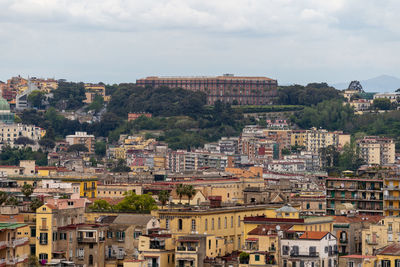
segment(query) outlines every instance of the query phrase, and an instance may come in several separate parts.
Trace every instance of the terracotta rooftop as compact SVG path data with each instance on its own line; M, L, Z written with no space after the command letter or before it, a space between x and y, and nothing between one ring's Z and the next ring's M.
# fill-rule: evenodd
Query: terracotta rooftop
M279 225L281 231L286 231L290 229L293 225L289 224L269 224L267 225L259 225L254 229L249 232L248 231L248 235L269 235L268 233L269 231L273 231L274 234L276 234L276 227Z
M323 232L315 231L308 231L299 237L299 239L320 240L328 234L330 233L327 231L321 231Z
M360 215L358 216L351 217L343 216L334 216L334 223L348 223L363 222L378 223L381 219L385 218L382 216L378 216L364 215Z
M387 255L400 256L400 243L397 243L397 242L387 246L380 249L376 252L376 255Z

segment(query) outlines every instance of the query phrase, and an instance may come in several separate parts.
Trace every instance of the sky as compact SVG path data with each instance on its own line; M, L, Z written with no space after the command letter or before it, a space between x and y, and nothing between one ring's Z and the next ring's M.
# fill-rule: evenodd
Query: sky
M228 73L251 76L265 76L277 79L278 83L339 82L367 79L383 74L400 77L400 20L398 16L400 9L400 1L395 0L228 0L0 0L0 81L16 75L63 79L75 81L115 83L132 82L145 76L198 76Z

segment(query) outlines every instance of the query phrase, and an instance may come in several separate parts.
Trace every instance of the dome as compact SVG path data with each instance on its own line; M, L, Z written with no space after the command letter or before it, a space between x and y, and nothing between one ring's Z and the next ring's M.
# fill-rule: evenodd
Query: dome
M8 102L2 97L0 97L0 111L5 111L5 110L9 111L10 110L10 106Z

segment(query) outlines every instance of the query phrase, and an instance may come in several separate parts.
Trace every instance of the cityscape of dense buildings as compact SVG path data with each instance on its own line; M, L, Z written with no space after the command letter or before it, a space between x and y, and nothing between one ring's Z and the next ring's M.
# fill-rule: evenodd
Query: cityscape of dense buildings
M396 152L397 136L345 131L330 125L303 127L293 118L305 108L300 105L273 106L282 89L278 89L276 80L263 77L241 77L225 75L216 77L174 78L150 77L138 80L132 87L135 94L155 95L161 86L162 95L155 103L144 97L143 103L136 103L130 94L122 96L140 107L111 113L112 108L122 104L113 102L119 93L129 90L99 83L69 83L63 80L14 77L0 84L3 96L0 100L0 266L153 267L271 267L400 266L400 157ZM337 92L338 107L348 107L354 115L396 114L397 94L369 95L351 84L348 90ZM168 88L206 93L203 114L186 114L170 115L182 104L165 102L174 97L175 91ZM209 132L204 133L208 126L222 117L221 122ZM228 121L238 115L243 116L238 126ZM391 109L380 109L378 101L389 102ZM149 101L154 110L144 108L144 101ZM160 115L161 108L168 109L167 115Z

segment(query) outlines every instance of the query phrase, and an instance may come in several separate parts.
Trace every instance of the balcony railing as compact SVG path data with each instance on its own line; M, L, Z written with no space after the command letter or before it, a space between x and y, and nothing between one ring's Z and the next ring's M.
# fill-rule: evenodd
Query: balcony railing
M0 259L0 266L5 266L6 264L6 259Z
M77 240L78 242L85 243L95 243L97 242L96 237L78 237Z
M21 255L23 256L16 257L9 259L6 260L6 264L9 265L13 265L13 266L21 262L25 261L28 257L28 256L26 253L25 255Z
M384 198L384 200L400 200L400 196L389 196L385 195Z
M0 249L6 248L8 244L8 242L6 241L0 241Z
M319 252L312 252L304 254L297 253L291 252L290 255L292 257L319 257Z
M367 244L372 245L376 245L379 243L375 240L367 240L369 239L366 240Z
M46 239L41 239L39 242L40 245L47 245L48 244L48 240Z
M186 251L186 247L182 246L178 246L176 249L178 251Z
M18 238L9 242L8 245L10 247L14 247L22 245L30 240L29 239L28 237L23 237L25 238Z

